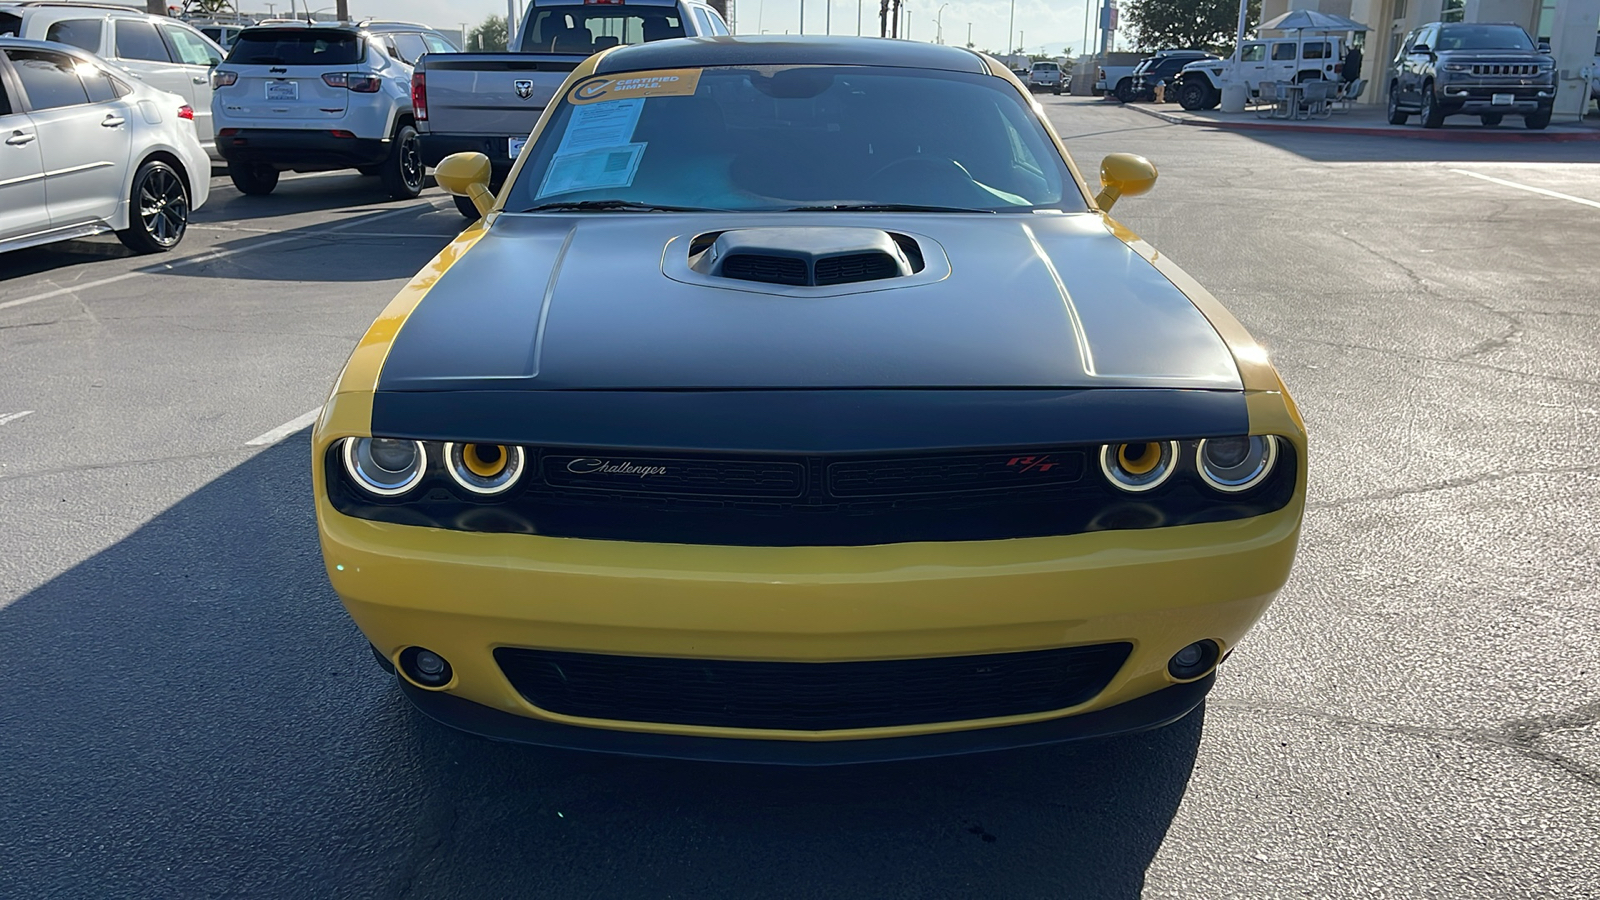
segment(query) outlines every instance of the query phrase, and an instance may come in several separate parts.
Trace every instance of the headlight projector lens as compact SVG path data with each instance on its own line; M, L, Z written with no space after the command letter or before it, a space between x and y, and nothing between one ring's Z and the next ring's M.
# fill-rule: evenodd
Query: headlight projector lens
M420 441L380 438L347 438L344 443L343 455L346 472L364 490L377 496L396 496L408 492L422 480L426 467L426 451Z
M1273 436L1250 436L1201 440L1197 449L1197 468L1203 480L1214 489L1225 492L1241 492L1257 486L1271 474L1278 455L1278 439Z
M1128 492L1140 492L1154 489L1166 481L1174 471L1179 457L1179 446L1176 441L1166 442L1132 443L1103 445L1100 454L1101 469L1106 478L1115 486Z
M454 481L462 488L475 494L489 496L503 493L515 485L524 468L525 456L522 447L502 445L469 443L446 443L444 452L447 470Z

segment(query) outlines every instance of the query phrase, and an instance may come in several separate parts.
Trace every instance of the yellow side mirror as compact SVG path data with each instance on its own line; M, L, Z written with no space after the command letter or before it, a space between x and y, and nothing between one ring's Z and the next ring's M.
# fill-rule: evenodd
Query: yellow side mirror
M489 187L492 171L490 160L485 154L474 152L463 152L449 155L439 163L434 172L437 183L450 194L469 198L481 215L485 215L494 207L495 197Z
M1148 192L1154 185L1158 176L1155 166L1144 157L1132 154L1117 153L1105 156L1100 169L1100 180L1104 188L1096 198L1096 203L1102 211L1109 211L1121 196L1134 196Z

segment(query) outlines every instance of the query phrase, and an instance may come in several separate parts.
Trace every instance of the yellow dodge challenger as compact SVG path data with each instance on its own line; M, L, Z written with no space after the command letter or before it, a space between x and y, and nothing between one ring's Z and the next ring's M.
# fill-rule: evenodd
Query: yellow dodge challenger
M1156 171L1138 156L1108 156L1095 195L1023 86L997 61L959 48L885 40L720 38L663 41L611 49L580 64L547 109L497 197L483 154L457 154L438 167L438 181L485 213L408 284L357 345L314 430L315 507L329 579L354 620L414 704L442 723L494 739L631 754L798 764L860 762L998 749L1151 729L1181 719L1203 700L1221 663L1287 581L1306 497L1306 432L1294 405L1262 349L1203 287L1107 215L1116 198L1148 190Z

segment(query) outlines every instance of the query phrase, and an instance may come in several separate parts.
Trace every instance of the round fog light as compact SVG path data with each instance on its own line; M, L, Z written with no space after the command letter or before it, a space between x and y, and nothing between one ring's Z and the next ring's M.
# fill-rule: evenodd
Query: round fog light
M1169 674L1175 679L1183 681L1196 679L1208 673L1217 663L1220 652L1219 645L1214 641L1207 639L1190 644L1178 651L1171 659L1168 666Z
M408 647L399 654L400 667L407 678L420 686L430 688L439 688L449 683L453 677L453 671L447 660L435 652L420 647Z

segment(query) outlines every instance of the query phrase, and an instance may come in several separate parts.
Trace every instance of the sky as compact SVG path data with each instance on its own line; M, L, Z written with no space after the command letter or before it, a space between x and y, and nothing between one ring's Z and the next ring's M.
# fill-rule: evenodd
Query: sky
M799 33L800 3L805 2L805 33L823 33L830 3L833 33L855 35L857 11L860 7L862 33L876 35L878 0L736 0L736 32ZM910 38L929 42L936 36L935 17L941 5L944 43L965 45L970 22L972 40L979 49L1003 51L1012 2L1002 0L905 0L911 12ZM1059 55L1070 45L1075 55L1084 37L1084 2L1047 2L1043 0L1015 0L1015 27L1029 52ZM506 0L349 0L352 16L390 18L427 23L439 28L457 29L464 20L471 26L491 14L505 15ZM261 0L241 0L247 10L266 6ZM311 0L314 9L331 4L331 0ZM276 2L277 12L286 12L289 0Z

